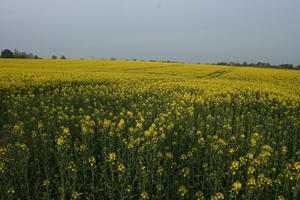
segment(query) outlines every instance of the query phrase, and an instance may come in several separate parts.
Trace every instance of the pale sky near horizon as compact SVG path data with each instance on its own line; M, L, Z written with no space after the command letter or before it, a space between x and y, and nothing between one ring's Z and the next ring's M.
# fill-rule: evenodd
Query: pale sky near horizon
M300 0L50 0L0 0L0 50L17 48L21 51L31 52L45 58L49 58L54 55L77 59L82 58L108 59L113 57L119 59L167 60L197 63L208 63L224 61L251 62L269 62L273 64L281 64L285 63L300 65Z

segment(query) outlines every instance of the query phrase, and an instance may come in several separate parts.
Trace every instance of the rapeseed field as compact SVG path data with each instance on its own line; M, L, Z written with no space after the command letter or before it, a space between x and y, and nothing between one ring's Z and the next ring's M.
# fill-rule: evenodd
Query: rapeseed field
M256 68L171 63L116 61L76 60L32 60L0 59L0 199L96 199L194 199L199 200L248 199L272 199L276 200L293 199L300 200L300 71Z

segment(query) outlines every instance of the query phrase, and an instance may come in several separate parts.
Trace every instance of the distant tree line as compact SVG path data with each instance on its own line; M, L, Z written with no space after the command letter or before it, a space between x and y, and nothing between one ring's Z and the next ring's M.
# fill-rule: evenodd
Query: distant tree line
M18 51L16 48L13 53L10 49L6 49L1 52L1 58L9 58L26 59L43 59L37 55L33 55L32 53L29 53ZM52 58L53 59L57 59L57 56L53 55ZM60 59L66 59L66 57L65 56L61 56Z
M18 51L16 48L13 53L11 50L7 49L6 49L1 52L1 58L11 58L28 59L39 59L41 58L36 55L31 54L33 53L29 53Z
M275 68L279 68L296 69L300 69L300 65L296 66L295 66L292 64L284 64L276 65L272 65L269 63L264 62L250 63L245 62L241 63L237 62L219 62L217 63L213 63L214 65L218 65L233 66L237 66L254 67L258 67Z

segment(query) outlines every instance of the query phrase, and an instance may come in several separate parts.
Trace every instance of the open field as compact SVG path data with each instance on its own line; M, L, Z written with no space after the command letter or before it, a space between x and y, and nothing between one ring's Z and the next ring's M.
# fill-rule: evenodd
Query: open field
M229 199L300 199L300 71L286 70L171 63L116 61L76 60L18 60L0 59L0 199L180 199L210 199L214 200Z

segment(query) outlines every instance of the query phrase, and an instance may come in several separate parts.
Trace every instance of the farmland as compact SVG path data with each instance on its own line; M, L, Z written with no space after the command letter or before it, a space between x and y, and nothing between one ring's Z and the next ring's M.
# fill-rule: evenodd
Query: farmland
M0 59L0 199L184 199L211 200L234 199L300 199L300 71L172 63L146 62L82 60L28 60Z

